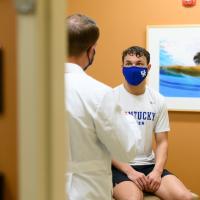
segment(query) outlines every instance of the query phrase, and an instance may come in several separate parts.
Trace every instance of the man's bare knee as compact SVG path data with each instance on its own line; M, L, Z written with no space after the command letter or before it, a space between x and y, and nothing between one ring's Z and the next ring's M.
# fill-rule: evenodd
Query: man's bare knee
M134 183L130 182L124 182L122 183L121 183L115 186L113 191L113 193L114 191L113 196L115 200L143 200L143 192L138 188L137 187Z

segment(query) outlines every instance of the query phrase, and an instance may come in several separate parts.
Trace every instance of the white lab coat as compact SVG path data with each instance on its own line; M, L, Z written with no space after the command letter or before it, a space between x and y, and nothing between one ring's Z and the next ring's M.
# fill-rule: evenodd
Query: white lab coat
M69 200L108 200L112 199L112 186L111 163L111 157L126 162L134 158L135 152L135 144L140 138L140 133L136 123L132 118L134 125L130 126L118 103L112 95L115 95L114 90L89 76L83 71L81 67L75 64L69 63L65 65L65 103L68 123L69 133L70 149L69 162L67 176L67 195Z

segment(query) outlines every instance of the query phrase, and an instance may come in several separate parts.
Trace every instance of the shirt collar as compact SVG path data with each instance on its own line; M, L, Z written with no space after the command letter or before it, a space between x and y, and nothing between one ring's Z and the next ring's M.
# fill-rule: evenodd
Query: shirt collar
M84 70L78 65L74 63L65 63L65 73L84 73Z

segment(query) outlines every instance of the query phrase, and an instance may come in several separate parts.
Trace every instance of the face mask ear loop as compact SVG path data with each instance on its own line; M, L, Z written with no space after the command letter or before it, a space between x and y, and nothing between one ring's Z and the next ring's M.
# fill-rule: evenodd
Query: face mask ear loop
M91 48L90 46L89 49L88 47L86 54L87 52L88 64L85 66L84 71L88 70L87 69L92 63L89 57L89 52Z

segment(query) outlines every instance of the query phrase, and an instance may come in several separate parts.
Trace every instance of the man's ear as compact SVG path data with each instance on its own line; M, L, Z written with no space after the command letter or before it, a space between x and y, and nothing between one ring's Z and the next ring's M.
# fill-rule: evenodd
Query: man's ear
M122 69L124 66L124 61L123 59L121 66Z
M95 42L95 44L91 46L88 50L88 54L92 56L94 53L95 50L96 52L96 48L97 44Z
M148 64L147 66L148 72L151 68L151 64Z

